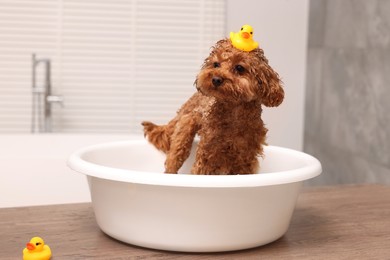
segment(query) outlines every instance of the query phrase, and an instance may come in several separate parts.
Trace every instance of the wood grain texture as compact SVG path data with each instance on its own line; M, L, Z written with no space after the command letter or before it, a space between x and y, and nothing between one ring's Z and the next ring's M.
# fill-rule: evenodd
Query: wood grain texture
M41 236L52 249L54 260L59 259L211 259L286 259L390 259L390 186L364 185L361 186L342 186L304 189L298 200L296 209L289 229L285 236L271 244L253 249L233 252L209 254L193 254L168 252L141 248L125 244L109 237L100 231L95 221L91 204L77 204L0 209L0 232L2 240L0 244L0 259L21 259L23 249L32 236Z

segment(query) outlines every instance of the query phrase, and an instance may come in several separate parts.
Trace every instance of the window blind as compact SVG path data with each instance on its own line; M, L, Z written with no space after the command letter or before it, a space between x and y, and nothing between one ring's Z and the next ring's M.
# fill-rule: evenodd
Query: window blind
M25 1L1 1L0 4L0 132L29 132L31 120L31 72L32 52L36 52L44 56L55 57L57 50L57 3L49 0Z
M193 83L203 61L214 42L225 36L225 0L206 1L154 0L117 0L113 1L97 0L39 0L31 1L16 0L6 2L2 1L0 7L0 132L26 132L30 131L31 105L31 54L36 53L39 58L50 58L52 62L52 78L53 94L64 96L64 107L53 103L53 130L57 132L116 133L139 133L143 130L140 125L141 120L149 120L158 123L165 123L174 116L177 110L195 90ZM38 75L38 83L43 76Z

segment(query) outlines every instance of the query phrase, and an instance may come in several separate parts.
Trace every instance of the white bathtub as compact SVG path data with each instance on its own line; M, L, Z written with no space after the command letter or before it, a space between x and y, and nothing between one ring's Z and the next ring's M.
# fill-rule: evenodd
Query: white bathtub
M66 162L69 155L76 150L84 146L105 142L144 138L142 136L126 135L108 135L64 134L16 134L14 135L2 134L0 136L0 208L37 205L59 204L66 203L89 202L90 198L87 182L85 176L73 172L67 167Z

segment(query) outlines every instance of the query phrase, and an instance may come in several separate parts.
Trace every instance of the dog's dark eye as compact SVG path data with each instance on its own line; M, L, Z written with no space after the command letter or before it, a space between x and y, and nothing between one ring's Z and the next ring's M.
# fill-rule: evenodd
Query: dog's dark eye
M220 67L220 63L216 62L214 62L213 65L214 68L216 68Z
M240 65L236 65L235 68L235 70L240 73L241 73L245 72L245 68L244 67Z

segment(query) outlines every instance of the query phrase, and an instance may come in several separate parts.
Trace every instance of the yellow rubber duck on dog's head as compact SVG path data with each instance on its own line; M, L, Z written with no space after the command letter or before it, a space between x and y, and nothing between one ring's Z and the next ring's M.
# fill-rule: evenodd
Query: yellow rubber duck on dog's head
M253 28L249 25L246 24L241 27L240 31L236 33L232 32L230 32L230 39L234 47L243 51L247 51L248 52L253 50L257 48L259 45L256 41L253 40Z
M23 252L23 260L49 260L51 257L51 250L49 246L45 244L42 238L38 237L33 237L24 249Z

